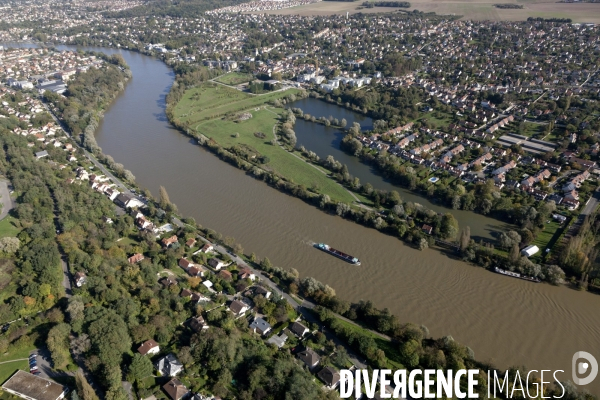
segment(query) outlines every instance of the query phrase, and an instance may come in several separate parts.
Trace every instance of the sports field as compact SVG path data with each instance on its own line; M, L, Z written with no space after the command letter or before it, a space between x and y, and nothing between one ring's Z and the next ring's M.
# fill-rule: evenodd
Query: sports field
M600 3L560 3L550 0L445 0L410 0L412 7L404 10L417 10L425 12L434 12L445 15L462 15L464 19L483 20L516 21L525 20L529 17L558 18L571 18L573 22L588 23L600 23ZM266 13L279 14L320 15L343 14L347 12L351 14L360 12L367 13L394 13L399 11L395 8L379 7L359 10L362 1L350 2L322 1L322 2L280 10L274 10ZM525 9L499 9L492 5L496 3L511 3L523 5Z

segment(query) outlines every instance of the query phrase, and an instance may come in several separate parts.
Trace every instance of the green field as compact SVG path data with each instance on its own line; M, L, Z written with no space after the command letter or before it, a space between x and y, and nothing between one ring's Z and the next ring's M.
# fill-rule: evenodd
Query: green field
M285 97L289 95L298 93L298 89L291 89L283 91L274 92L262 95L252 95L238 90L214 83L206 83L198 87L186 91L179 103L174 107L174 117L184 122L188 122L190 126L201 121L222 117L227 114L249 110L262 106L271 101Z
M531 244L538 246L540 252L535 256L540 259L545 253L546 248L552 248L564 230L564 226L553 220L549 223L545 224L544 230L539 233L536 238Z
M399 357L398 345L391 342L382 338L373 332L339 318L337 318L340 323L348 329L364 334L373 338L379 348L385 352L388 366L386 367L393 370L404 369L404 367L401 363Z
M192 127L198 132L214 140L226 148L238 144L244 145L269 158L269 162L263 168L271 169L290 179L296 183L304 185L308 189L316 189L321 193L327 194L334 200L351 203L355 200L343 187L311 165L291 154L277 145L272 145L271 141L274 137L273 128L282 109L260 109L251 111L253 117L247 121L235 122L230 120L214 119L202 122ZM261 139L254 134L258 132L264 133L265 137ZM235 137L236 132L240 137Z
M236 85L252 81L255 77L251 74L247 73L231 72L218 77L218 78L214 80L229 85Z
M13 350L9 348L8 352L0 355L0 362L3 362L0 365L0 383L2 383L7 379L18 369L28 371L28 367L29 365L27 360L16 361L12 362L6 362L9 361L23 359L27 359L31 351L35 349L33 346L19 349Z
M28 361L25 360L21 361L16 361L3 364L0 364L0 382L3 383L19 369L21 370L28 371L28 365L29 367Z
M1 221L0 222L0 237L16 237L21 230L21 229L16 227L16 219L10 216L8 216Z

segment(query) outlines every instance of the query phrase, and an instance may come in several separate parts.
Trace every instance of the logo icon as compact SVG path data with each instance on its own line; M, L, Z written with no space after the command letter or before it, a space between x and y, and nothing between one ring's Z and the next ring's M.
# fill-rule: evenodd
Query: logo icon
M579 351L574 354L572 360L572 368L573 380L576 385L586 385L590 383L595 379L598 374L598 363L595 357L589 353L584 351ZM589 374L585 377L580 378L580 376L584 375Z

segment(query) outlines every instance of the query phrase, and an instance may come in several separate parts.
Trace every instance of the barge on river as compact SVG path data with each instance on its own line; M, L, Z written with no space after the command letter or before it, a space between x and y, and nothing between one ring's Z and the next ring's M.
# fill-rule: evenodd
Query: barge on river
M362 265L359 259L335 249L326 244L322 243L318 243L313 246L318 249L330 254L347 262L356 265Z
M541 282L539 278L535 277L526 276L519 273L509 271L501 269L502 268L495 267L495 272L503 275L512 277L525 280L530 282L539 283Z

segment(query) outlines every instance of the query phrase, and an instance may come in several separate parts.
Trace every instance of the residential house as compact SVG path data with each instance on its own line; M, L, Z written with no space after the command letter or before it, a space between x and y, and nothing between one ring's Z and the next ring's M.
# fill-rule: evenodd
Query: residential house
M193 292L190 290L186 288L184 288L180 293L180 297L185 298L191 299Z
M243 268L239 271L238 278L241 279L248 279L252 281L254 281L256 278L255 274L249 269L247 268Z
M209 243L205 244L204 245L200 250L202 252L207 253L213 251L214 247L212 244L207 244Z
M121 207L130 208L140 207L144 205L144 203L131 194L126 193L122 193L115 197L114 202Z
M139 354L146 355L151 355L158 354L160 350L160 348L157 342L151 339L146 341L140 346L139 346L137 350Z
M190 270L188 269L195 266L194 263L193 263L185 258L181 258L178 263L179 266L186 271Z
M335 389L338 385L340 380L340 376L339 372L335 369L331 367L327 366L322 369L317 375L320 380L323 381L328 389Z
M134 264L144 260L145 257L141 253L137 253L127 259L130 264Z
M271 344L277 346L278 348L282 348L285 344L288 338L288 337L285 333L281 333L279 336L275 335L274 335L266 341L268 342L266 343Z
M48 156L49 155L47 151L45 150L43 151L37 152L35 155L36 159L40 159Z
M309 332L308 328L302 324L298 322L293 322L295 323L291 324L288 328L293 334L299 338L301 338Z
M216 258L210 258L212 259L208 260L208 264L215 269L218 270L225 266L225 263L222 261Z
M261 286L259 286L255 288L254 293L256 295L262 295L264 298L269 299L272 293L266 289Z
M208 324L205 321L202 316L196 316L198 317L194 317L190 320L189 325L195 332L199 332L201 331L209 328Z
M197 303L202 303L209 302L210 300L210 298L199 293L194 292L193 295L192 293L191 301Z
M306 348L306 349L302 351L297 354L297 357L305 363L309 369L311 369L315 367L319 364L320 360L320 356L310 348Z
M222 270L216 275L220 278L226 281L230 281L233 279L232 274L230 271L226 270Z
M261 335L266 335L271 329L271 328L270 324L261 318L255 318L253 322L249 326L252 331Z
M421 229L423 232L429 235L431 235L433 230L433 227L429 225L425 224L424 224Z
M189 275L195 277L204 277L205 273L205 269L203 267L194 265L194 266L191 267L187 269L188 276Z
M161 242L164 247L167 248L171 246L175 243L178 242L178 239L176 235L171 236L171 237L163 239Z
M168 276L164 278L159 282L164 286L168 288L174 285L177 285L177 281L175 279Z
M172 400L179 400L187 396L190 392L186 386L177 379L173 378L162 387L163 389Z
M77 287L81 287L86 283L87 279L85 273L81 272L77 272L74 276L74 281Z
M193 238L191 238L186 241L186 246L189 248L191 248L196 244L197 240Z
M241 301L235 300L230 304L229 309L234 315L239 317L249 310L249 306Z
M173 353L169 353L168 355L159 359L155 366L158 371L164 376L175 376L180 373L183 368L183 366Z

